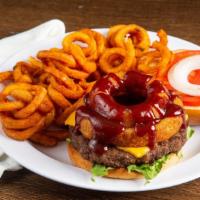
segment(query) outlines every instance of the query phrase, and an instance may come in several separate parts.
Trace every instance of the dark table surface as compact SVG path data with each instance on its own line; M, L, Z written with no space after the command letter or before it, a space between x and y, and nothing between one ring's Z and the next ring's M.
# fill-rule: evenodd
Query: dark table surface
M156 31L162 27L170 34L190 41L200 45L200 20L199 15L200 5L200 1L196 0L142 0L144 1L136 0L109 0L96 1L84 0L42 0L38 1L16 0L0 0L0 37L4 37L10 35L23 31L51 19L56 18L63 20L67 26L67 30L70 31L86 27L108 27L115 24L126 23L124 24L135 23L145 27L146 29ZM17 172L7 172L0 181L0 200L20 200L24 199L33 200L40 200L54 199L59 200L64 199L79 200L86 199L111 199L116 200L137 199L154 200L158 199L165 200L169 199L178 200L180 199L185 200L189 199L194 200L200 199L200 180L196 180L176 187L154 191L135 193L114 193L91 191L76 188L60 184L37 175L25 169Z

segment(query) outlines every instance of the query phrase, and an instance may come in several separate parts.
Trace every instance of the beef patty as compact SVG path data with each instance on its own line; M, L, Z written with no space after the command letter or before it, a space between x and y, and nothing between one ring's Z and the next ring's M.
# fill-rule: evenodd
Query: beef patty
M73 147L82 155L82 157L94 163L102 164L107 166L116 168L125 167L132 164L138 164L151 163L156 160L167 154L171 153L175 153L179 151L182 147L186 141L186 132L180 132L175 135L169 139L169 140L158 143L155 145L154 149L150 150L146 155L141 158L137 158L135 157L131 154L118 149L115 147L108 147L107 151L101 155L99 155L94 152L90 149L88 144L89 140L85 138L79 133L72 131L71 132L71 138Z

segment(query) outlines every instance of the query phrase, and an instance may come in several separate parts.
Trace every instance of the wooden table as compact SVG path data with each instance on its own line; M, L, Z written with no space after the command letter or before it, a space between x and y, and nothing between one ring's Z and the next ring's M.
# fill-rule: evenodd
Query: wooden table
M111 25L123 23L135 23L143 26L150 30L156 31L160 28L164 28L169 34L185 39L200 45L200 23L199 19L200 1L178 0L142 0L144 1L137 0L133 1L129 0L101 0L103 1L77 0L64 1L60 0L43 0L37 1L15 0L0 0L0 36L2 37L26 30L50 19L57 18L63 20L66 24L68 31L86 27L108 27ZM154 200L159 199L163 200L170 199L176 200L180 199L185 200L187 199L194 200L200 199L200 180L196 180L186 184L172 188L146 192L136 193L113 193L90 191L76 188L60 184L44 178L25 169L18 172L8 172L0 181L0 199L5 200L34 200L41 200L54 199L58 200L65 199L103 199L101 200L111 199L116 200L121 199Z

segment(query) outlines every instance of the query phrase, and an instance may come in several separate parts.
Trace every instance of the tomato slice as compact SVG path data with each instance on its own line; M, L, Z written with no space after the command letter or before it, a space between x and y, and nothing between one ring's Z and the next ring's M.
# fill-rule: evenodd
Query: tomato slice
M200 54L200 50L184 50L179 52L178 52L174 54L172 60L170 64L170 68L172 66L181 60L187 57L195 55L199 55ZM181 97L183 101L184 105L189 106L200 106L200 97L192 96L184 94L180 94ZM200 86L200 70L195 70L191 72L188 78L189 82L193 84L199 84ZM169 88L169 83L167 83L167 87Z
M196 97L187 95L180 95L183 101L184 105L189 106L200 106L200 97Z
M185 50L175 53L173 58L172 59L172 63L171 61L170 66L174 65L175 64L181 60L187 57L195 55L199 55L200 54L200 50Z
M193 84L197 84L200 85L200 69L196 70L195 70L190 73L188 78L189 82Z

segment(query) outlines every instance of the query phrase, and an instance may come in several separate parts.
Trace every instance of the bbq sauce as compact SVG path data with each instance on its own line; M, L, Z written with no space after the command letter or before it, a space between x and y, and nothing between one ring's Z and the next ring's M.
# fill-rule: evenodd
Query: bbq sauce
M110 74L97 81L90 94L85 97L86 105L79 108L76 113L76 129L79 129L79 125L82 119L86 118L91 122L93 129L93 138L90 143L91 150L95 151L97 154L101 154L106 150L108 145L111 145L114 139L127 128L134 128L137 136L142 137L148 134L148 146L153 149L156 141L156 124L166 117L170 117L181 116L183 119L183 123L182 127L183 131L186 127L185 122L185 115L183 109L179 106L173 103L173 102L177 95L172 94L157 80L152 81L151 77L134 71L126 72L125 78L122 80L114 74ZM121 100L123 96L127 98L131 97L132 99L136 98L139 103L127 104L122 102L124 101L117 102L115 97L121 96Z

